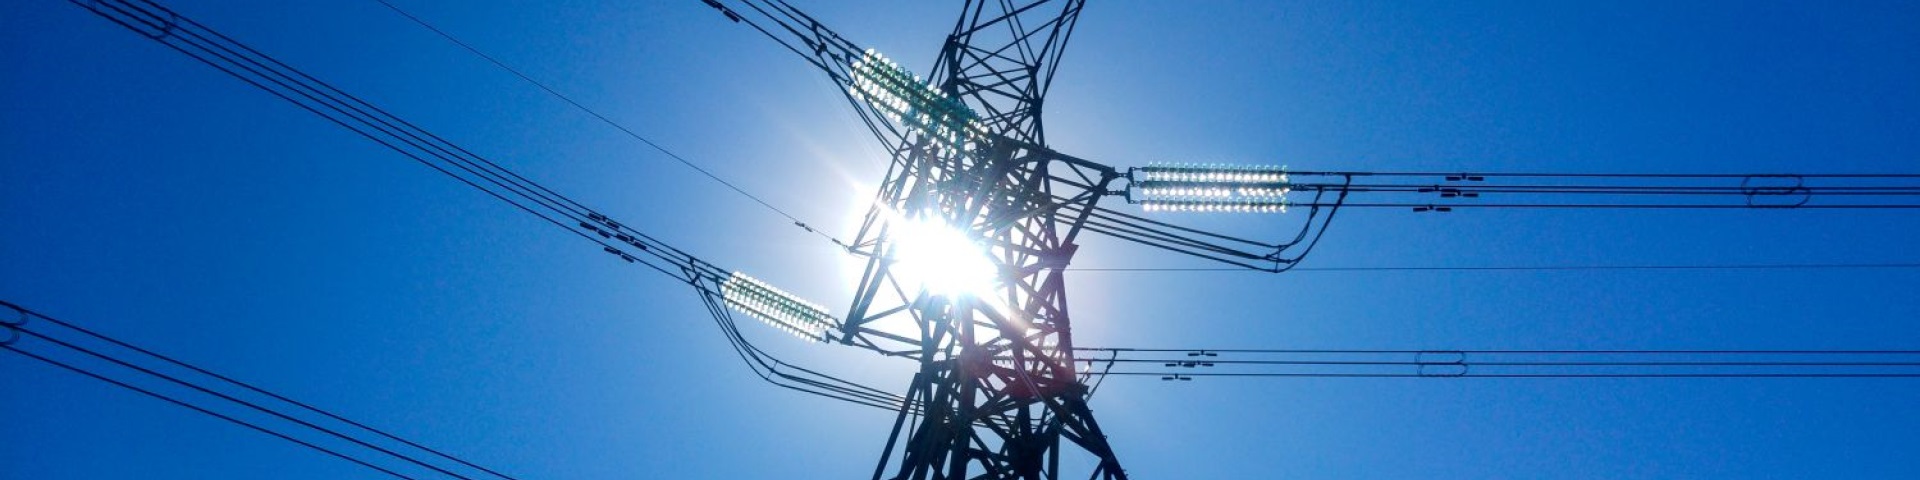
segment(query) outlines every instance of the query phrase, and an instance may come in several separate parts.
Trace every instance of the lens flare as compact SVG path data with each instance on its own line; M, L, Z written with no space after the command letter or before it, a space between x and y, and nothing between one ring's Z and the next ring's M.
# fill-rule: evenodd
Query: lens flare
M896 212L888 218L893 244L891 255L895 275L911 285L916 284L929 293L952 298L967 296L978 299L990 300L995 298L998 269L981 244L968 236L964 230L954 227L936 215L921 215L911 218Z

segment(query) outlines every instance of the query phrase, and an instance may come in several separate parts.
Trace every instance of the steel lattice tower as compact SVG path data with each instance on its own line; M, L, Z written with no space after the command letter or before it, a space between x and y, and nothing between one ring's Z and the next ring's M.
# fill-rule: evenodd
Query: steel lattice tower
M974 110L983 135L957 148L925 129L910 133L895 153L895 160L854 246L871 254L844 327L844 342L877 346L887 340L911 342L918 348L901 353L920 362L874 477L909 478L1057 478L1063 439L1098 458L1095 478L1126 478L1086 402L1089 391L1073 367L1071 318L1062 271L1072 260L1087 213L1122 175L1109 167L1059 154L1045 148L1042 108L1048 87L1083 1L1010 3L971 1L940 52L930 84ZM885 218L912 211L963 229L971 240L984 246L997 271L998 298L946 297L903 285L892 270L895 245ZM918 339L879 326L898 317L917 327Z

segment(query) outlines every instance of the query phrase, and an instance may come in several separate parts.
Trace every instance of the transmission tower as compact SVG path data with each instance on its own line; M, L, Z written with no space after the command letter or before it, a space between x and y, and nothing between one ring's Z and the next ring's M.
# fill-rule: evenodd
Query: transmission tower
M1088 389L1074 370L1072 323L1062 270L1071 263L1090 211L1121 175L1112 168L1062 155L1044 147L1043 100L1083 1L1021 3L970 2L940 51L926 95L911 95L919 83L879 55L863 53L854 70L856 96L875 104L907 105L890 116L914 126L895 151L895 160L854 244L869 256L845 324L843 342L876 344L899 334L886 325L913 325L909 355L920 364L906 395L925 409L914 424L915 411L903 405L875 477L892 472L894 478L1057 478L1063 438L1098 459L1095 478L1126 478L1116 456L1087 405ZM899 236L922 234L898 219L958 229L991 266L994 290L988 298L900 287L911 283L896 272L897 261L912 261Z
M744 1L745 8L778 25L767 29L754 20L744 20L808 59L842 86L893 159L850 250L868 259L837 341L915 360L919 363L874 478L1058 478L1062 440L1098 459L1094 478L1126 478L1116 456L1086 403L1089 391L1075 365L1070 314L1062 272L1070 264L1097 203L1124 174L1110 167L1047 149L1042 111L1046 94L1084 2L1043 0L1019 2L967 2L925 79L873 50L860 48L785 2ZM743 22L741 13L717 1L706 2L732 21ZM941 253L915 251L939 244Z
M1097 458L1094 478L1126 478L1116 456L1087 405L1088 390L1074 366L1071 318L1061 271L1070 264L1089 215L1123 173L1046 149L1041 106L1084 1L1034 1L1030 2L968 2L934 62L931 78L924 79L873 50L862 50L785 2L744 2L796 36L770 35L803 53L845 89L894 156L876 198L850 248L868 260L837 341L916 360L920 365L901 405L875 478L1057 478L1063 440ZM707 2L736 22L742 15L717 2ZM928 245L942 245L941 252L915 252Z

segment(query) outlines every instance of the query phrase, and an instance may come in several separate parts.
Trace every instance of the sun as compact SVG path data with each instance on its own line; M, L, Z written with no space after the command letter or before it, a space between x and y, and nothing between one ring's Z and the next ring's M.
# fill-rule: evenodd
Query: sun
M964 297L990 301L996 298L998 271L983 245L968 236L964 230L951 225L937 215L925 214L909 217L896 213L888 216L893 246L890 252L895 276L910 285L916 285L928 293L954 299Z

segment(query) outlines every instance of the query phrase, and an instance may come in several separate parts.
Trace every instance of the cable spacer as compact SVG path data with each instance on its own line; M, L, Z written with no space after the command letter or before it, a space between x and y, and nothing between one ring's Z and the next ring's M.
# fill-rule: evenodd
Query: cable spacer
M1742 179L1739 189L1744 198L1747 208L1793 208L1806 205L1812 199L1812 191L1805 186L1805 178L1799 175L1789 174L1769 174L1765 175L1750 175ZM1763 197L1777 197L1784 201L1780 203L1771 203L1759 201ZM1785 181L1779 185L1765 185L1770 181Z
M1469 372L1470 365L1466 363L1466 352L1450 350L1441 350L1439 351L1420 351L1415 354L1416 375L1422 377L1465 377Z

